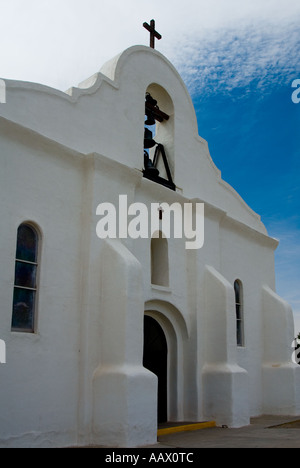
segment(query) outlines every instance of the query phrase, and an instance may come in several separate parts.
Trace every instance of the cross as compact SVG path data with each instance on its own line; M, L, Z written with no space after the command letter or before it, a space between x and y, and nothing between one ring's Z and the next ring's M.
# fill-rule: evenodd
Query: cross
M145 22L142 26L150 32L150 47L154 49L155 47L155 38L156 38L161 41L162 37L155 29L155 20L151 20L150 25L149 24Z

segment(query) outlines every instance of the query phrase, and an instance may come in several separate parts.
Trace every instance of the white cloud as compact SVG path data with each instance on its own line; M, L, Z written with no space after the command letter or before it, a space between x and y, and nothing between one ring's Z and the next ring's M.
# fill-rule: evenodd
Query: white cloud
M249 25L243 28L239 27L218 31L212 31L202 39L183 47L180 54L173 59L189 88L193 94L205 93L228 92L237 87L246 87L255 80L257 88L262 88L264 92L268 92L268 88L276 82L277 86L287 85L300 71L299 55L300 51L300 35L298 25L294 21L278 24L276 28L268 22L260 22L255 25Z
M207 77L218 72L220 67L230 68L235 76L224 75L223 80L231 87L240 82L241 74L235 74L241 68L245 80L255 72L256 67L261 70L273 63L271 57L286 64L284 49L288 52L287 57L292 68L293 55L291 51L298 36L294 27L294 39L289 37L287 31L292 29L293 23L298 26L300 15L300 0L185 0L127 0L57 0L11 0L7 2L2 0L1 11L2 23L0 33L0 77L36 81L63 89L75 85L101 68L104 62L131 45L140 44L148 45L148 34L142 27L143 22L155 18L157 22L157 27L164 39L157 44L157 48L171 59L189 82L201 86ZM201 77L198 72L198 66L201 66ZM266 37L265 45L261 40Z

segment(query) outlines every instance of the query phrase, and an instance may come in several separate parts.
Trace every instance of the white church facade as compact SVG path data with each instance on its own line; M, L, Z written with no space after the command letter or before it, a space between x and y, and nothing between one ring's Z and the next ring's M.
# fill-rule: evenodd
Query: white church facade
M294 331L293 314L289 305L275 293L274 252L279 242L269 236L260 218L221 177L210 156L207 143L199 136L196 117L191 99L179 74L164 56L148 47L136 46L127 50L104 66L101 71L79 86L64 93L41 85L5 80L6 103L0 104L0 215L1 219L0 278L0 338L6 346L6 364L0 364L0 447L59 447L97 445L117 447L133 447L156 443L159 421L215 421L219 425L238 427L249 425L251 417L266 414L300 415L300 368L292 363ZM191 204L195 212L197 204L204 204L204 245L198 249L186 249L186 238L166 238L163 225L165 210L157 210L157 227L161 237L135 238L123 236L104 240L97 235L98 207L104 202L119 207L120 194L127 197L128 204L141 203L148 207ZM145 152L145 114L156 122L156 136L146 133L149 150Z

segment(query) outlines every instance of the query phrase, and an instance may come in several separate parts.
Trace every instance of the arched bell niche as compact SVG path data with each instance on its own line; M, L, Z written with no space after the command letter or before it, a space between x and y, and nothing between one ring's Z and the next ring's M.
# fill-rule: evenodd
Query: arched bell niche
M146 130L148 138L152 138L148 130L152 133L153 146L147 149L150 160L150 169L147 175L147 165L145 162L145 167L144 176L171 189L176 191L175 180L174 133L174 107L172 99L166 90L158 84L153 83L146 89L145 110L145 116L148 108L149 112L155 120L154 125L146 126ZM153 113L151 113L151 108L155 108ZM159 109L156 114L155 109ZM150 101L150 106L147 105Z

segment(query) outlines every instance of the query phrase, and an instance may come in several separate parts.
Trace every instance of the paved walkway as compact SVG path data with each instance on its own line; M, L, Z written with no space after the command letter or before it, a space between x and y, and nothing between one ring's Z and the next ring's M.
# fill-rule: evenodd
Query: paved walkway
M300 448L300 423L299 418L277 416L265 416L251 419L251 425L247 427L239 429L231 429L213 428L190 432L184 432L175 434L160 436L159 443L148 448L173 448L171 449L180 448Z

